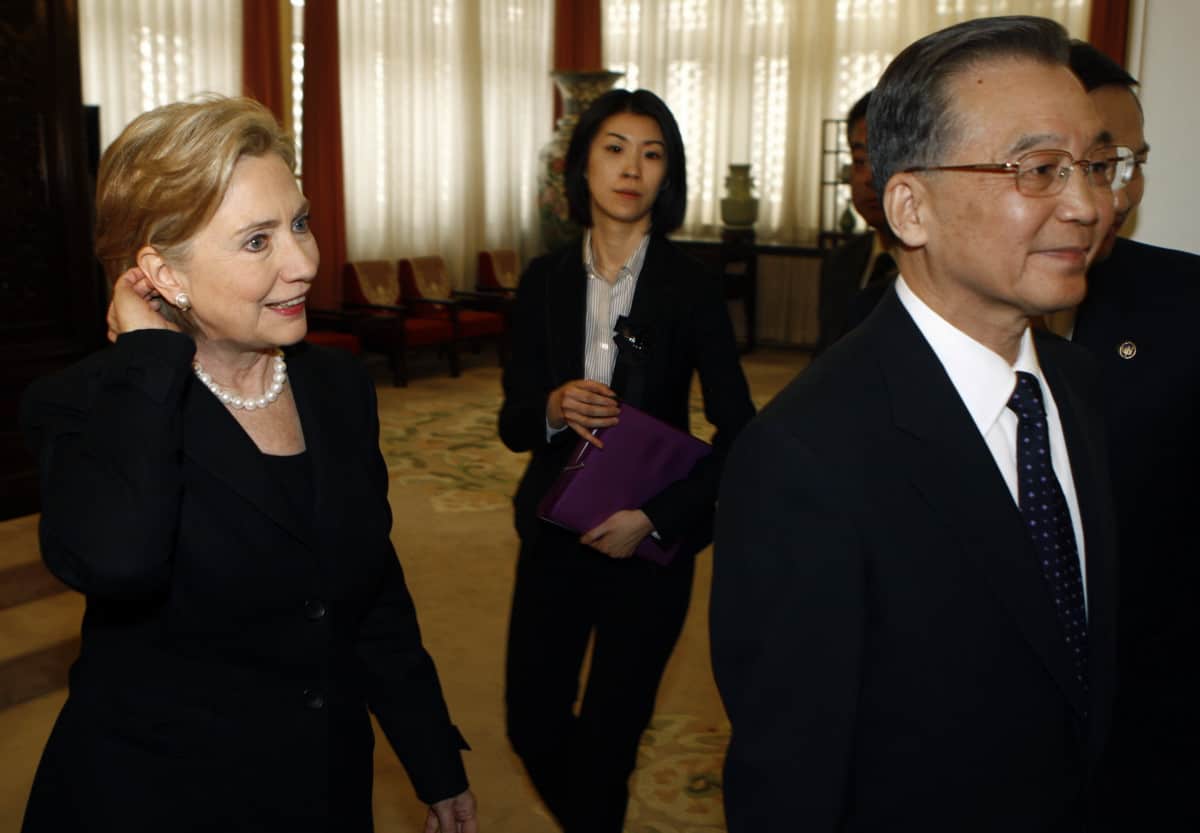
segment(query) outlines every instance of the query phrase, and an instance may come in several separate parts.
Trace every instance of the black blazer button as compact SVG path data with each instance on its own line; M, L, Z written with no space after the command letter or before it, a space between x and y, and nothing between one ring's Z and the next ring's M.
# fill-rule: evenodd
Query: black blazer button
M315 622L323 619L326 613L326 608L323 602L316 599L305 601L305 612L308 619Z
M305 704L309 709L318 710L323 708L325 704L325 700L321 693L313 689L306 689L303 693Z

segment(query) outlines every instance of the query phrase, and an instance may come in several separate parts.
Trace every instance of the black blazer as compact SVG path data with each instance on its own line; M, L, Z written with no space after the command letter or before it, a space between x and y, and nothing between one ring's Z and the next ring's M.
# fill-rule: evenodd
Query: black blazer
M1195 749L1200 740L1200 676L1191 660L1200 644L1200 629L1195 612L1200 583L1200 561L1194 541L1196 478L1200 470L1200 350L1196 338L1196 317L1200 310L1200 256L1119 239L1110 258L1089 270L1087 296L1077 311L1073 340L1091 351L1099 364L1108 429L1117 522L1121 539L1119 643L1120 684L1114 723L1114 758L1118 786L1111 794L1140 825L1200 829L1200 809L1190 797L1190 786L1200 775Z
M1200 312L1200 256L1119 239L1110 258L1088 272L1088 294L1078 310L1072 340L1090 349L1100 365L1110 442L1114 492L1122 541L1123 632L1138 635L1138 641L1152 643L1185 629L1198 636L1193 606L1200 583L1200 564L1192 549L1176 543L1195 534L1190 520L1195 510L1196 478L1200 468L1200 351L1196 339L1196 317ZM1143 657L1159 665L1165 657Z
M1038 337L1038 356L1062 417L1085 532L1090 648L1090 695L1078 683L1021 515L985 443L934 353L892 290L873 315L788 386L745 430L729 457L718 505L711 615L714 670L733 727L724 783L729 830L1004 832L1082 831L1093 777L1108 731L1114 679L1114 547L1102 430L1089 385L1087 356L1061 339Z
M312 464L314 509L305 515L288 503L249 436L191 372L192 339L165 331L137 331L63 372L35 383L23 399L23 423L41 466L43 510L40 529L43 558L57 577L87 596L80 658L71 671L70 694L39 767L25 821L26 831L141 830L367 831L371 829L372 710L405 765L422 801L442 800L466 789L459 734L449 718L432 661L421 643L414 608L389 537L391 521L373 385L357 362L345 354L303 344L287 349L288 371Z
M690 476L670 486L642 507L665 543L682 542L681 555L692 555L710 542L713 506L725 454L735 436L754 413L719 280L662 236L651 238L628 317L648 341L643 390L629 403L685 431L689 429L689 398L694 372L699 371L706 418L716 429L712 454L696 466ZM516 530L527 544L552 527L537 518L537 506L558 475L579 438L572 430L562 431L547 443L545 413L548 393L566 382L583 377L587 282L579 239L531 262L521 280L513 314L513 352L503 377L505 399L499 416L500 439L514 452L532 451L532 458L514 497ZM619 363L611 386L622 399L628 392L628 375Z
M818 303L819 335L814 354L819 355L850 329L854 300L860 291L860 284L874 245L875 232L871 230L853 237L842 245L825 253L821 262Z

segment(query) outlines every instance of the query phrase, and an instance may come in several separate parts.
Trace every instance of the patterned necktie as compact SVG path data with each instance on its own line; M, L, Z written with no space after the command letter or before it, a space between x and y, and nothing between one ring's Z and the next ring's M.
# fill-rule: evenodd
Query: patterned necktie
M1068 505L1052 467L1047 422L1039 383L1031 373L1017 371L1017 385L1007 405L1018 415L1017 450L1019 506L1055 604L1057 618L1072 658L1076 676L1086 692L1088 685L1088 649L1087 622L1078 551Z

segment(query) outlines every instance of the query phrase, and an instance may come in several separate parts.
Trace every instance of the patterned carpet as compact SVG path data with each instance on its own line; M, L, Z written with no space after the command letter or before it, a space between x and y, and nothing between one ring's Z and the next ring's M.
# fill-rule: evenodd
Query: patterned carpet
M477 396L465 401L411 401L381 410L381 446L394 487L420 485L430 488L433 508L438 512L480 512L506 508L527 458L511 453L498 440L495 420L501 403L500 394L491 397Z
M661 713L656 715L642 740L638 766L631 787L631 800L626 825L626 833L720 833L725 830L721 797L721 768L729 736L728 725L709 725L690 715Z

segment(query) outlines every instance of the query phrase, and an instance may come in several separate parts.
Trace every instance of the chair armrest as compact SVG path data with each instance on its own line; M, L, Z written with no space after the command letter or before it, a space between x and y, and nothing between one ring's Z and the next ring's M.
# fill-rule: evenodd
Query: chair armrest
M319 308L306 306L306 317L310 325L330 327L345 326L359 316L341 309Z
M455 290L452 297L457 300L477 300L493 302L497 300L501 295L495 291L465 291Z
M341 317L346 316L344 310L335 308L321 308L306 304L306 312L333 317Z
M459 302L463 308L476 309L499 312L503 312L511 306L512 298L506 294L502 294L494 292L480 292L456 291L453 298Z
M422 306L428 308L445 310L452 325L456 339L458 328L460 303L456 299L434 298L425 298L405 298L405 305L410 308L410 313L417 317L423 317L414 310Z
M429 298L421 297L419 298L406 298L405 303L412 306L420 305L443 306L452 309L458 306L457 300L450 298Z
M408 311L405 305L373 304L349 303L345 305L347 309L370 311L371 310L392 312L402 314Z

